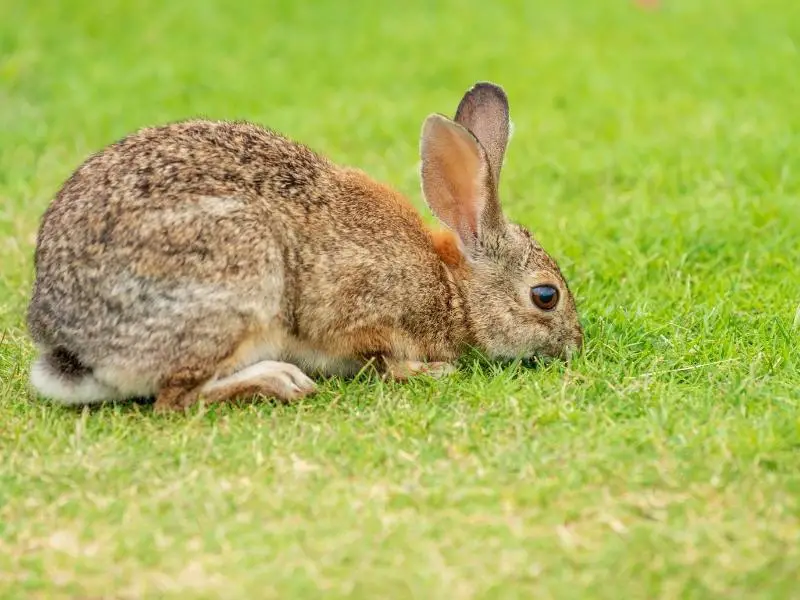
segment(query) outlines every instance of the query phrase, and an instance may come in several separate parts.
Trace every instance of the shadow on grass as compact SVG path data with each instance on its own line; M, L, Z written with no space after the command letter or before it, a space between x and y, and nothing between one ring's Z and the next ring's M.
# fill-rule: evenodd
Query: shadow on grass
M500 378L507 382L513 382L532 372L554 369L563 370L567 365L561 361L523 360L503 361L492 360L473 350L457 361L457 371L440 379L421 374L403 382L386 380L373 365L369 365L352 377L314 377L319 389L311 395L296 401L286 402L263 396L254 396L213 404L205 404L201 401L183 410L158 414L154 412L155 396L141 397L103 402L96 404L67 406L43 400L51 406L76 415L104 413L110 409L119 412L163 417L191 415L199 412L214 413L218 411L239 410L253 406L294 411L306 409L349 410L373 402L375 398L407 396L423 401L452 402L459 395L453 393L480 385ZM28 398L30 402L37 402L35 392L29 391Z

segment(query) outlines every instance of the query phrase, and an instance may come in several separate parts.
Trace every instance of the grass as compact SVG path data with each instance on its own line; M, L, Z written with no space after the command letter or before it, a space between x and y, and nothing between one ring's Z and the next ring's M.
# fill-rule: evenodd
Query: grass
M404 9L365 2L202 2L9 0L0 7L0 592L3 598L105 597L604 598L800 598L800 152L800 6L790 0L664 0L660 11L645 11L624 0L555 2L408 2ZM326 382L318 396L291 406L256 405L157 418L148 406L111 406L84 412L50 406L29 396L25 381L33 351L23 328L37 221L58 187L85 156L139 126L197 115L262 122L396 186L422 208L416 175L418 131L428 112L453 112L461 92L480 78L500 82L509 92L516 132L507 157L503 194L509 216L530 226L560 262L577 295L588 341L579 360L531 371L469 362L449 381L384 384L371 379Z

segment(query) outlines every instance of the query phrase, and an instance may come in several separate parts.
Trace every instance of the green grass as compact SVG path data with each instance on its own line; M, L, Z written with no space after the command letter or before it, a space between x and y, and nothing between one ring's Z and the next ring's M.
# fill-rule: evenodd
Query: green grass
M793 0L668 0L654 13L622 0L408 3L404 9L369 2L294 2L6 0L0 11L0 598L103 597L356 598L800 598L800 6ZM149 406L110 406L86 413L50 406L30 396L25 381L33 351L24 331L24 312L32 281L33 241L39 217L61 183L88 153L140 126L198 115L262 122L394 185L422 208L417 177L417 135L428 112L453 112L462 91L481 78L507 87L516 131L508 153L502 192L509 216L530 226L561 264L577 296L587 335L586 351L577 361L532 371L469 363L453 379L399 384L329 381L318 396L291 406L222 407L185 416L154 416Z

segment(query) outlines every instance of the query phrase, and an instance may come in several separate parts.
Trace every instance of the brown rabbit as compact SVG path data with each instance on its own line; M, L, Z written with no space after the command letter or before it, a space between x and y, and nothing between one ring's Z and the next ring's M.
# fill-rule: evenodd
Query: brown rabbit
M207 403L257 394L289 401L314 391L314 383L305 373L352 375L372 359L386 374L401 379L420 372L436 375L450 371L450 363L471 346L497 359L568 355L582 345L582 333L572 296L558 266L523 227L506 221L499 202L498 183L509 133L507 96L499 86L481 82L465 93L453 121L436 113L425 120L421 136L421 186L430 209L448 228L433 233L403 196L354 169L337 166L306 147L253 124L196 120L140 130L89 158L64 185L42 218L35 255L36 279L28 316L29 329L41 353L32 368L31 382L41 395L68 405L156 395L156 409L185 408L202 398Z

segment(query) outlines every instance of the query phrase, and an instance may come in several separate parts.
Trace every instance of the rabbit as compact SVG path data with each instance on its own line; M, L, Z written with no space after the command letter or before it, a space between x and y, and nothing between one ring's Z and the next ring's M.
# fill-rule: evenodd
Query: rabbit
M406 197L356 169L337 165L306 146L255 124L195 119L141 129L88 158L64 184L42 217L35 250L35 280L27 315L28 329L39 353L29 375L35 395L72 406L155 396L156 411L182 410L200 401L208 403L264 397L287 402L315 392L314 376L352 376L371 364L384 376L400 381L422 373L436 377L453 372L455 360L471 347L496 360L570 356L582 348L583 334L573 296L558 266L525 228L506 219L497 189L510 133L507 93L498 85L479 81L464 94L453 119L434 112L423 123L420 144L420 184L426 203L444 227L430 228Z

